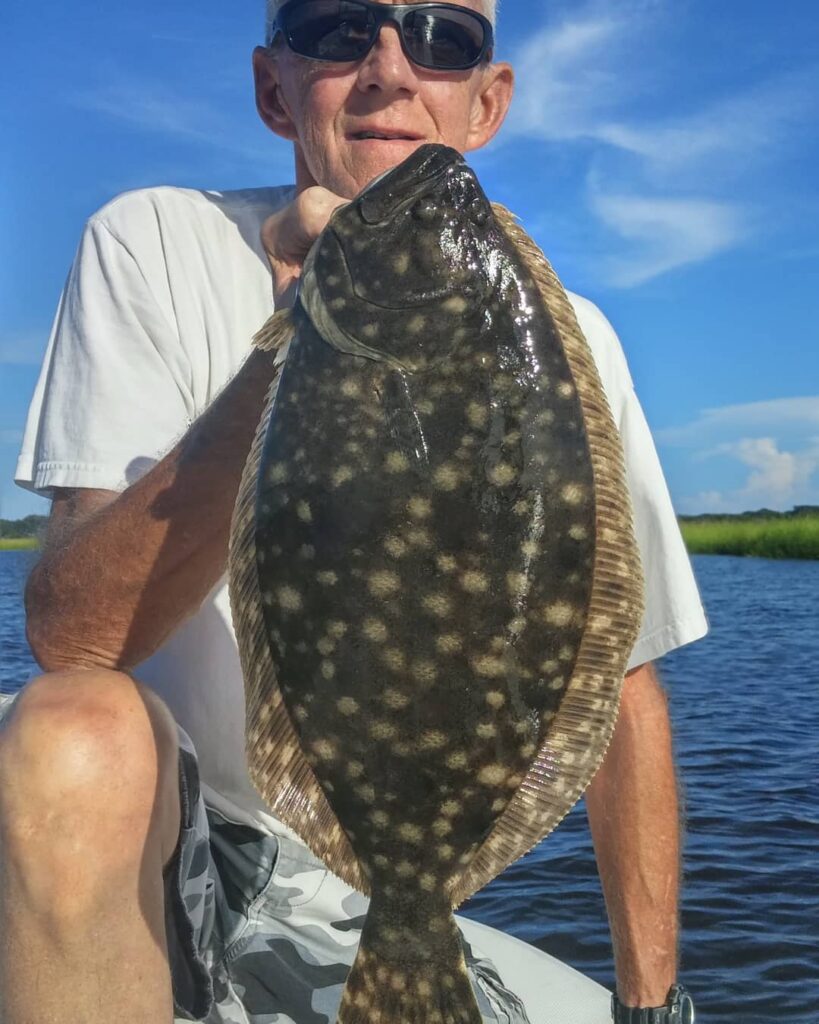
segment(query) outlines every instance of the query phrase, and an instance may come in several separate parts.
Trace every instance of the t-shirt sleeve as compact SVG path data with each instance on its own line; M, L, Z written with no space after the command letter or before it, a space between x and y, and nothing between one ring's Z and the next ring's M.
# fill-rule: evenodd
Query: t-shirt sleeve
M645 583L645 611L641 629L628 663L629 669L659 658L673 650L705 635L708 627L688 555L681 534L653 439L635 389L620 342L613 328L595 305L577 296L570 296L582 328L593 353L623 445L628 483L633 508L635 533L641 557Z
M48 496L55 487L121 490L145 472L185 431L194 417L186 376L190 376L174 322L160 306L138 262L126 243L112 231L98 214L87 225L61 298L29 414L16 472L17 484Z

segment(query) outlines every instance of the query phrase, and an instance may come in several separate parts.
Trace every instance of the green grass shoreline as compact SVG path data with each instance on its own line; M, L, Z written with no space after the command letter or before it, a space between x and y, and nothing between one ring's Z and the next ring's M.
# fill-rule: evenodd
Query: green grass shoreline
M811 514L796 513L726 516L680 517L680 526L689 554L717 554L782 559L796 559L819 560L819 512ZM37 537L0 537L0 551L35 550L40 545Z
M0 538L0 551L32 550L39 547L39 542L37 538L31 537L26 537L22 538Z
M760 557L774 559L819 559L819 515L783 515L785 516L681 518L680 525L688 551L693 554L716 554Z

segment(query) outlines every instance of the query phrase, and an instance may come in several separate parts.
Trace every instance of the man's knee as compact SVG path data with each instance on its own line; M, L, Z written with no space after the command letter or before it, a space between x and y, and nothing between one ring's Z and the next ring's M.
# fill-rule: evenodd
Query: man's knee
M51 673L35 679L23 689L0 731L0 819L6 840L36 840L38 835L47 836L52 827L69 832L82 846L82 834L97 835L101 843L116 836L127 842L156 836L169 857L178 833L177 736L174 720L164 703L154 693L122 673L88 669Z

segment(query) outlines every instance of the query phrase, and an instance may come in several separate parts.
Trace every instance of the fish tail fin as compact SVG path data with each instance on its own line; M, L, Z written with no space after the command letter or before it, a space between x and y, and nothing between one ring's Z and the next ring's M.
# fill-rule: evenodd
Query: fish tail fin
M360 945L343 993L337 1024L482 1024L482 1017L466 967L460 934L449 906L442 903L441 912L430 922L437 927L435 931L416 932L414 927L402 927L402 914L389 915L385 923L377 907L374 921L372 905L363 929Z

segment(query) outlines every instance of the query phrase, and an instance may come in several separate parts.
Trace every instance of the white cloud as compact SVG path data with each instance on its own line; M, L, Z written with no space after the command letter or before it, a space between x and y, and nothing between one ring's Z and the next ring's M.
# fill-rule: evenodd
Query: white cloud
M585 199L592 213L611 234L607 240L610 285L632 287L678 267L709 260L747 241L762 218L750 202L737 199L748 186L751 165L781 161L800 139L800 130L817 106L817 69L798 70L748 85L685 110L670 39L685 14L667 4L624 2L613 5L591 2L573 6L565 16L559 15L517 48L511 59L517 70L517 94L500 143L523 137L566 147L585 160L593 185ZM771 206L783 202L778 194L769 198ZM655 116L661 103L669 114Z
M742 491L748 498L759 496L778 504L789 501L800 486L807 484L819 466L819 443L815 443L807 449L800 452L780 450L774 438L745 438L733 443L720 446L714 453L732 455L751 470Z
M699 199L680 199L647 197L636 195L606 195L595 188L591 197L592 207L603 223L632 245L629 249L609 259L608 277L611 284L620 287L632 287L675 268L705 260L736 245L747 233L744 211L735 204Z
M712 489L680 498L676 503L681 512L731 512L763 507L784 509L796 504L819 504L819 395L731 405L703 410L692 422L682 426L658 431L655 436L659 442L689 450L691 460L700 464L713 462L729 479L742 472L738 486L721 490Z
M819 395L729 405L702 410L695 420L682 426L663 429L655 432L656 439L666 444L689 445L713 442L726 435L736 438L737 434L757 430L769 432L797 432L808 438L819 425Z

